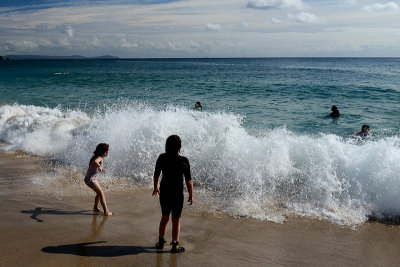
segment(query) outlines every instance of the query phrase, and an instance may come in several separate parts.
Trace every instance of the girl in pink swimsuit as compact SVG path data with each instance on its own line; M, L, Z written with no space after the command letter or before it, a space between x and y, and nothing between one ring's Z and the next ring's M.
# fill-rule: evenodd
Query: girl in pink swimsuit
M98 205L100 201L104 211L104 215L112 215L112 213L108 210L104 193L102 189L96 179L96 173L103 172L107 171L103 167L103 158L108 157L109 148L109 144L101 143L97 145L97 146L93 156L90 161L88 169L84 180L86 185L90 187L96 194L94 206L94 212L101 212Z

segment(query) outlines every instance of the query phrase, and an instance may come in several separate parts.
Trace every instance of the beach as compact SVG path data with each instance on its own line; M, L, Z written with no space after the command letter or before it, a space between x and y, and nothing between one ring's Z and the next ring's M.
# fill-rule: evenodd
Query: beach
M80 197L89 194L81 179L94 148L100 143L108 143L111 149L110 156L105 162L107 173L101 178L102 184L108 186L107 192L121 192L121 183L127 189L140 186L150 189L156 160L164 150L166 138L172 134L178 134L182 141L181 154L189 159L198 197L195 207L205 206L207 210L220 211L235 217L281 222L288 216L301 216L320 219L341 225L359 225L374 217L381 220L392 220L400 217L399 195L400 167L398 100L398 76L392 73L400 63L398 59L312 58L274 58L248 59L226 58L222 59L76 60L47 60L13 61L0 66L4 78L0 88L2 94L0 109L0 142L6 143L6 149L46 158L64 167L48 171L56 173L55 177L45 172L33 181L55 197L66 197L79 193ZM364 125L369 125L373 140L359 140L352 137ZM342 115L338 118L328 117L334 103ZM202 102L202 112L192 109L197 100ZM71 72L67 75L54 74Z
M337 266L400 266L400 119L398 115L400 95L400 59L398 51L399 19L400 5L396 2L348 1L257 0L233 1L66 1L3 1L0 10L0 153L0 201L3 213L0 220L0 266ZM172 222L168 225L165 249L159 252L155 249L159 231L164 235L165 217L161 217L160 199L151 195L160 170L161 195L166 197L168 191L194 197L194 205L184 204L179 245L187 250L181 254L170 253ZM174 158L161 156L168 151L170 136L175 140ZM98 208L94 191L100 193L105 213L99 212ZM106 194L108 207L105 202L97 181ZM184 178L191 180L186 189Z
M167 245L162 252L158 252L153 248L157 238L160 211L158 200L153 199L149 188L132 187L117 191L109 187L105 191L110 209L114 212L114 216L93 215L91 209L94 196L88 189L86 193L56 194L33 182L38 176L43 175L42 166L44 159L16 153L11 154L2 151L0 155L0 200L2 204L3 215L0 224L1 243L0 247L1 257L0 266L173 266L397 266L400 249L400 229L398 225L389 225L373 222L364 223L355 227L342 226L323 220L299 217L290 217L282 224L246 218L234 218L223 213L211 212L204 208L185 205L182 218L180 243L187 249L183 254L170 254ZM166 241L170 241L171 225L169 225Z

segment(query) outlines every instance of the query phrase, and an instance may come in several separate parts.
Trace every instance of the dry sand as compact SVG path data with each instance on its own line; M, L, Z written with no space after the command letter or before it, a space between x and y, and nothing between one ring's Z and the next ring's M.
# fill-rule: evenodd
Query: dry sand
M210 213L205 210L185 205L181 228L181 244L186 248L186 252L181 254L170 254L167 247L162 253L158 253L153 247L156 241L160 216L159 202L151 197L151 190L147 189L133 188L119 192L106 192L109 207L116 215L109 217L92 214L91 210L94 194L53 195L41 190L38 186L31 183L32 178L42 174L39 169L42 159L33 157L10 155L0 151L0 199L2 214L0 221L0 266L400 266L400 229L398 225L386 225L378 223L366 223L354 229L308 218L290 218L283 224L246 219L236 219L223 214ZM171 225L169 226L166 240L170 241Z

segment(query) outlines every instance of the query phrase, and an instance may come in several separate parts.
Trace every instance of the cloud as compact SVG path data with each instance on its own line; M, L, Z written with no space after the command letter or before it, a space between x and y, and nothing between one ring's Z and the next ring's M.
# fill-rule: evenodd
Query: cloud
M275 18L271 18L270 21L272 24L277 24L281 23L281 21Z
M314 14L305 12L300 12L302 13L294 14L288 14L289 19L302 23L319 24L323 23L323 20L319 18Z
M154 49L158 52L170 53L171 52L191 52L200 50L204 48L205 47L210 46L210 42L196 42L192 40L188 41L162 41L152 42L146 41L142 47L150 47Z
M0 43L0 49L1 51L12 52L21 51L25 51L29 52L30 51L34 51L38 49L39 47L39 45L38 44L34 42L28 41L22 40L24 41L15 40L11 40L9 41Z
M67 34L68 39L72 39L74 36L74 31L72 27L71 26L67 26L65 29L65 33Z
M138 44L134 43L130 43L128 42L124 39L122 40L121 41L121 47L125 48L129 48L138 47Z
M399 9L399 7L396 3L392 2L387 2L389 3L380 4L382 3L376 3L371 5L365 6L362 9L362 11L369 13L385 11L390 11Z
M96 36L92 36L86 43L88 46L88 47L92 48L96 47L100 47L101 45L100 39Z
M350 5L355 6L353 5L357 4L357 0L346 0L346 2Z
M19 1L14 1L18 11L6 10L0 6L0 54L12 53L62 55L80 54L90 56L110 54L122 57L192 57L291 56L397 56L400 50L398 45L399 37L395 35L400 30L400 22L396 16L386 16L383 11L381 16L375 16L374 20L362 13L361 8L376 11L400 7L400 0L337 0L333 1L307 0L236 0L226 1L204 0L178 1L161 4L159 0L157 4L138 5L132 2L148 0L131 0L117 5L115 1L93 0L95 1L74 1L74 5L54 5L47 8L19 8ZM354 48L345 46L338 46L329 50L323 45L335 43L348 42L363 49L359 52L353 54ZM364 47L381 47L372 51ZM329 18L329 24L325 24L324 18ZM397 47L396 53L388 47ZM233 45L241 42L243 45ZM350 8L350 4L356 5Z
M209 31L221 31L222 28L221 25L217 24L206 23L206 30Z
M60 39L56 39L52 41L59 47L62 48L66 48L71 46L71 44L68 39L69 38L58 38Z
M247 8L258 9L294 9L301 10L305 9L305 7L301 0L249 0L249 1L246 6Z
M120 39L119 38L120 46L120 47L125 48L129 48L138 47L138 44L134 43L131 43L127 41L126 36L125 34L117 34L117 35Z
M244 22L242 22L238 25L242 28L247 28L249 26L248 22L242 21Z

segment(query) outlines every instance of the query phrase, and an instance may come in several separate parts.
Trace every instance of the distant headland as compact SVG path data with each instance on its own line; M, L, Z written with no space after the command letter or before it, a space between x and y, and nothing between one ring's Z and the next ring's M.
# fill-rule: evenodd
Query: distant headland
M48 59L46 60L55 59L119 59L119 57L112 56L110 55L106 55L94 57L87 57L79 55L65 56L56 56L36 55L8 55L6 56L0 56L0 61L3 60L31 60Z

